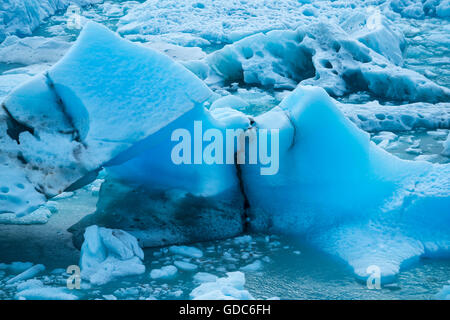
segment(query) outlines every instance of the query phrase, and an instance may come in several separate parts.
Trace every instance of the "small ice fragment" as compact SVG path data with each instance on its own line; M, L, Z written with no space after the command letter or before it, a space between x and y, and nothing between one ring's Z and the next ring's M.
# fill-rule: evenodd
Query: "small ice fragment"
M172 246L168 248L171 253L185 256L195 258L199 258L203 257L203 252L199 249L194 247L184 246Z
M171 265L167 266L165 266L160 269L155 269L151 270L150 275L151 278L154 279L169 279L173 277L174 277L178 270L175 266Z

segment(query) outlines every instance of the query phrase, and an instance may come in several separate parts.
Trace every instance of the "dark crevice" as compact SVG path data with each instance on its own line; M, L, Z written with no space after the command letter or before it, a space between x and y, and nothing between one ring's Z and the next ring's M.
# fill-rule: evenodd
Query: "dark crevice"
M239 188L244 200L244 205L242 217L243 231L243 233L247 233L249 230L249 223L250 225L249 216L250 204L247 196L245 191L244 182L242 176L242 171L241 166L237 161L237 153L235 153L235 155L234 159L237 173L237 177L239 181Z
M64 103L62 99L59 95L55 88L55 86L48 72L46 72L45 75L47 81L47 85L50 90L53 94L58 105L59 105L62 112L65 116L69 124L69 125L74 129L69 132L66 133L71 134L72 134L72 140L77 142L82 143L81 137L79 132L75 125L72 117L71 117L67 111L67 108Z
M19 144L20 144L20 140L19 138L21 133L26 131L33 135L34 135L34 128L31 127L27 125L16 120L9 111L6 107L6 106L3 102L2 107L7 116L6 122L7 124L7 130L6 132L10 138L14 140Z
M294 144L295 145L297 133L297 128L294 121L292 119L291 114L290 112L283 109L282 109L284 113L288 119L292 126L294 131L292 141L290 147L289 145L289 149L293 148Z

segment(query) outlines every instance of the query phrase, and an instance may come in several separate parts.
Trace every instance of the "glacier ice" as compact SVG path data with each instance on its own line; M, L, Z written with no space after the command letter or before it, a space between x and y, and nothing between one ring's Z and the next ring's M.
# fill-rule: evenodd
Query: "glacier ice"
M193 258L199 258L203 257L203 252L199 249L195 247L183 246L171 246L170 248L169 246L169 251L174 254L185 256Z
M92 22L85 26L78 40L65 57L45 73L36 76L13 91L3 102L0 114L0 145L1 171L8 171L8 177L3 188L9 191L1 195L0 212L20 214L30 213L43 203L45 197L52 197L63 191L72 184L92 172L113 158L121 158L122 163L133 153L121 154L139 141L151 135L169 123L209 98L212 93L202 82L182 66L163 55L120 38L105 28ZM138 120L142 125L138 131L135 124ZM101 89L105 93L100 96L97 91ZM110 69L111 65L122 66ZM170 91L178 94L166 95ZM130 104L134 111L130 112ZM170 78L165 76L172 73Z
M319 88L300 86L275 109L255 118L256 128L280 128L280 170L276 176L260 176L254 166L244 165L242 171L245 184L244 189L249 200L253 227L263 229L269 227L280 232L301 235L318 247L347 261L360 278L367 277L366 268L376 264L381 270L383 281L391 281L401 266L421 256L446 256L450 245L449 232L450 182L449 178L450 166L433 164L426 162L401 160L376 146L369 139L368 134L361 131L339 111L325 92Z
M84 237L85 239L81 249L80 265L81 269L81 278L88 280L91 284L98 285L102 285L118 277L143 274L145 271L145 267L142 262L144 258L144 254L137 241L133 236L121 230L115 230L99 227L94 225L87 228Z
M9 0L0 2L0 15L2 19L0 21L0 42L4 40L8 35L28 36L39 26L42 21L52 15L57 11L67 8L72 3L81 6L89 4L102 2L104 0L23 0Z
M81 264L84 276L94 284L102 284L118 276L145 272L137 241L144 246L158 246L224 238L240 234L249 226L256 230L270 230L300 235L321 249L346 260L360 278L365 278L370 265L380 266L384 281L390 281L400 268L420 257L447 256L449 251L449 166L399 160L371 143L368 136L343 115L347 115L360 127L368 131L401 130L424 126L435 129L448 126L448 103L419 103L390 108L376 103L350 106L335 102L322 89L301 85L277 107L262 115L251 117L232 108L246 108L246 101L230 96L219 98L199 79L179 63L144 46L132 44L94 23L89 23L64 58L47 71L34 77L12 92L4 101L0 114L0 174L8 178L0 183L0 213L21 218L41 207L47 199L67 190L76 189L95 178L98 168L106 166L106 178L100 189L97 212L85 218L71 228L80 246L83 239ZM326 23L316 23L305 29L254 34L221 49L205 58L218 73L232 72L229 81L240 81L290 89L297 87L297 83L321 86L338 96L365 89L377 96L386 94L389 98L410 101L448 101L448 90L411 71L398 67L399 55L387 57L373 30L364 35L371 43L349 37L347 33ZM204 129L212 128L222 132L228 128L239 128L245 130L280 129L280 173L275 176L260 176L258 167L212 164L176 165L171 160L172 133L178 128L195 137L195 121L202 121ZM209 285L209 291L196 290L195 297L244 297L242 276L232 276L238 285L225 286ZM192 251L177 249L177 254L198 258ZM401 39L394 43L402 52ZM350 87L356 81L364 87ZM396 33L388 27L382 31Z
M448 0L438 1L440 0L429 0L425 1L415 0L390 0L389 3L391 8L396 12L407 18L423 19L426 16L445 18L450 17L450 4Z
M212 70L212 76L219 76L226 82L239 82L273 88L293 89L299 84L321 86L331 95L338 97L361 91L370 93L373 97L408 102L448 102L450 98L450 89L439 86L422 75L411 70L402 68L389 61L389 59L401 65L401 47L405 46L399 41L392 43L399 43L398 58L386 57L377 52L393 52L380 44L375 44L371 37L382 37L378 35L366 35L369 46L349 36L341 27L325 22L316 22L294 30L275 30L265 33L258 33L228 45L208 55L206 59Z

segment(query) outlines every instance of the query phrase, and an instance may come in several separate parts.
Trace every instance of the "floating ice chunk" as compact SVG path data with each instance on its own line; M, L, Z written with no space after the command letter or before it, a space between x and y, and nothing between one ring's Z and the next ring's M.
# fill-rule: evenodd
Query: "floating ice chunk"
M367 133L360 130L338 110L325 92L319 88L300 86L274 110L255 118L256 128L280 127L280 170L276 176L260 176L255 166L244 165L242 171L246 194L250 204L251 223L257 228L263 228L267 224L279 232L305 235L314 245L347 261L361 278L367 277L366 268L374 264L380 268L383 281L391 281L401 267L423 255L445 255L450 247L449 228L450 217L447 209L450 205L450 165L439 165L426 162L401 160L381 149L371 142ZM283 121L272 121L283 116L287 118Z
M263 267L262 262L259 260L257 260L252 263L244 266L239 269L242 271L249 272L260 271Z
M244 273L237 271L239 272L231 272L227 273L227 277L217 279L213 282L209 282L203 283L198 287L192 290L190 297L194 300L252 300L254 299L248 291L244 289L245 281L245 277Z
M35 300L76 300L79 298L75 295L70 293L66 288L44 287L41 288L37 287L23 290L17 293L16 296L18 299Z
M45 266L41 264L37 264L28 269L24 271L18 275L8 280L6 283L9 284L15 283L21 281L27 280L34 277L38 274L45 270Z
M218 279L218 277L212 274L204 272L198 272L193 276L193 280L195 283L199 283L214 282Z
M142 262L144 254L137 241L133 236L121 230L113 230L94 226L86 228L85 237L85 241L81 249L80 265L82 278L88 280L93 284L98 285L102 285L118 277L143 274L145 271L145 267Z
M248 235L242 235L244 236L237 237L233 239L233 241L234 243L239 245L248 244L253 240L252 236Z
M202 258L203 256L203 252L199 249L195 247L185 246L171 246L170 248L169 246L169 251L173 254L175 254L189 257L194 258Z
M176 267L172 265L168 265L170 266L165 266L159 269L155 269L151 270L150 275L151 278L154 279L169 279L173 277L177 274L178 270L177 267Z
M198 266L192 263L191 263L184 261L174 261L174 265L179 269L183 271L187 271L191 272L197 270Z

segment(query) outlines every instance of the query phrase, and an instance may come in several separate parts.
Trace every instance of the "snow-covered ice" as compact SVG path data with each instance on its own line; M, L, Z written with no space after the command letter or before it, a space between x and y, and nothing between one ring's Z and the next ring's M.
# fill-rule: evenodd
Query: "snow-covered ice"
M143 274L145 271L145 267L142 262L144 258L144 254L137 241L133 236L121 230L113 230L95 226L92 226L86 229L85 236L85 241L81 249L80 268L81 266L81 277L86 280L95 285L102 285L118 277Z

